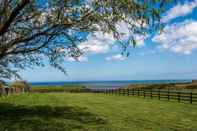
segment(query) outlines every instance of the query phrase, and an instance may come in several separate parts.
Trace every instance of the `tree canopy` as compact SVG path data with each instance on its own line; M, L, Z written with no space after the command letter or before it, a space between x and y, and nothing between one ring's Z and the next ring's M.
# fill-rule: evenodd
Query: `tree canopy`
M45 61L47 60L51 66L57 68L66 73L64 69L61 65L64 60L65 56L72 57L76 59L84 53L83 49L79 49L77 45L81 42L86 40L86 37L81 37L83 33L90 33L98 31L105 33L113 33L114 37L119 41L123 48L124 52L126 51L129 46L135 46L136 42L133 35L138 34L146 35L149 31L161 28L160 20L161 14L165 5L170 0L0 0L0 78L10 78L14 76L19 77L17 70L36 66L44 66ZM129 25L129 29L132 34L128 41L121 44L120 38L121 34L117 30L116 25L120 22L125 22Z

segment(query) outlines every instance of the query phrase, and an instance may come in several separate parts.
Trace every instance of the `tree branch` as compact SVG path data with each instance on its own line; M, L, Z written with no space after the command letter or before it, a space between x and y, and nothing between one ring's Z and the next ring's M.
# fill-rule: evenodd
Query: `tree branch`
M40 50L40 49L44 47L52 40L54 36L52 34L44 43L37 47L32 48L28 49L21 50L17 51L8 52L6 55L12 54L16 55L17 54L22 54L29 53Z
M14 21L16 17L25 6L30 3L30 0L22 0L20 4L19 3L15 9L14 9L10 15L10 17L8 19L3 25L0 29L0 36L4 34L10 26L13 21Z

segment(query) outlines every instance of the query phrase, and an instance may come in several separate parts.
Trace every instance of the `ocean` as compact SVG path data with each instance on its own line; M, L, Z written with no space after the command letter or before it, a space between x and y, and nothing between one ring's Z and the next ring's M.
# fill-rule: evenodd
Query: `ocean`
M92 89L97 88L118 88L127 86L131 84L156 84L173 83L187 83L193 81L191 80L125 80L123 81L71 81L67 82L69 81L53 82L31 82L29 83L33 86L62 86L67 84L82 85L86 86L87 87Z

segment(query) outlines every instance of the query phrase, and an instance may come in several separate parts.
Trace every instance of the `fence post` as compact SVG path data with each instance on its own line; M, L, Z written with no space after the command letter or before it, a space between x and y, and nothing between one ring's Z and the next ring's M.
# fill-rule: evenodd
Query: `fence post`
M190 101L191 105L193 100L192 99L193 95L192 97L192 91L190 94Z
M144 99L145 97L145 93L146 95L145 88L143 91L144 95Z
M168 90L168 102L170 100L170 96L169 87Z
M153 96L152 95L152 87L151 90L151 100Z
M138 97L139 95L139 88L138 90Z
M160 101L160 88L158 92L159 99Z
M178 98L178 102L180 102L180 92L177 92Z
M127 93L128 97L130 93L129 90L130 89L127 89Z
M125 94L125 89L123 89L123 97Z
M134 89L132 89L132 94L134 97Z

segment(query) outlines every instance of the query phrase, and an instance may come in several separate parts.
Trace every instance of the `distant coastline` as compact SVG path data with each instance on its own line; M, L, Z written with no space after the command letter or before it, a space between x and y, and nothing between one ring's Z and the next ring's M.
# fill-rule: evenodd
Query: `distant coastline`
M116 88L116 87L118 88L122 86L127 86L133 84L159 84L176 83L190 83L193 81L191 80L113 80L109 81L68 81L52 82L31 82L29 83L33 86L62 86L68 84L73 84L78 85L76 84L87 86L85 87L92 88L100 88L111 87Z

